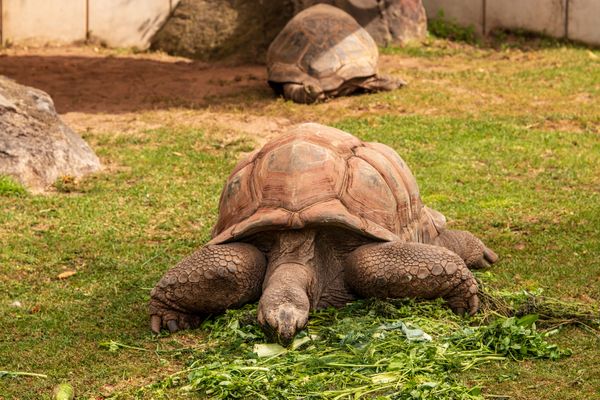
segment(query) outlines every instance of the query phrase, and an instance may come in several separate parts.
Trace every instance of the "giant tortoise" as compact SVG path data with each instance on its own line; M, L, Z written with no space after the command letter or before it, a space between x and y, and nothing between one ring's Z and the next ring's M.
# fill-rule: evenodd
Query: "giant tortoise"
M396 152L384 144L363 142L342 130L308 122L295 127L239 162L229 177L221 194L218 219L208 243L167 272L152 291L149 308L152 330L158 332L163 326L172 331L197 326L203 317L258 300L258 322L280 342L287 343L308 323L309 311L329 306L340 307L356 298L444 298L454 312L474 314L479 308L478 286L469 268L483 267L496 261L497 255L469 232L445 229L445 216L422 203L414 176Z
M311 103L331 97L347 95L359 91L371 92L397 89L404 85L404 81L378 74L378 61L379 55L377 45L365 29L360 26L351 16L341 9L325 4L318 4L299 13L291 19L270 45L267 56L268 82L275 92L282 95L286 98L301 103Z

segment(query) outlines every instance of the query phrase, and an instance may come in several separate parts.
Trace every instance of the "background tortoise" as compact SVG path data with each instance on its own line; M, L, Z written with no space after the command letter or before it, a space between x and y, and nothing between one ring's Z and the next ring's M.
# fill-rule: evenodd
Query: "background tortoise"
M346 95L356 91L377 91L392 90L404 85L403 81L377 74L378 59L379 55L377 45L371 37L351 16L341 9L325 4L319 4L304 10L291 19L270 45L267 55L268 81L277 94L282 94L285 98L301 103L310 103L330 97Z
M289 342L297 331L306 325L310 310L328 306L341 306L357 297L401 298L406 297L433 298L442 296L456 313L474 313L478 310L477 283L467 267L482 267L497 260L497 256L469 232L446 230L444 216L422 204L415 179L403 160L388 146L377 143L365 143L345 132L318 124L310 123L297 126L240 161L228 179L221 195L218 220L209 243L167 272L151 293L150 309L152 330L158 332L163 325L172 331L196 326L204 316L260 299L258 313L259 323L284 343Z

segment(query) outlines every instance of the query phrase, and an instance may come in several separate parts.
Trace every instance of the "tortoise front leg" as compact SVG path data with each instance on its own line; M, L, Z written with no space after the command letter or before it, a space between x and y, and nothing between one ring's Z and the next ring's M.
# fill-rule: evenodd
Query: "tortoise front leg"
M259 299L266 268L265 256L254 246L243 243L233 243L229 244L204 246L168 271L152 290L149 311L151 318L151 330L157 334L162 327L166 327L172 332L182 329L197 327L203 317L209 314L220 313L229 308L239 307L246 303Z
M346 260L345 279L349 286L359 295L365 297L390 298L419 298L430 299L440 297L444 298L455 313L462 314L466 312L472 315L479 309L478 286L473 276L461 258L456 254L444 248L435 246L416 243L389 242L365 245L358 248L350 254Z
M325 99L325 97L323 89L317 85L313 83L302 84L292 83L287 83L283 85L283 94L285 99L291 100L298 103L309 104Z

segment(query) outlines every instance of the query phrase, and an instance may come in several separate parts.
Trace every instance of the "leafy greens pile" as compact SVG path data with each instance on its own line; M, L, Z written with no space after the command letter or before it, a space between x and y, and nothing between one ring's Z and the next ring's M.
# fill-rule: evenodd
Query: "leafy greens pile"
M489 311L468 319L456 316L444 306L442 301L420 302L409 300L360 300L340 309L327 309L312 313L306 330L300 333L290 348L265 343L266 339L256 323L256 306L247 306L205 322L202 328L209 333L208 346L192 352L191 361L186 369L141 390L156 397L165 390L196 392L203 398L318 399L374 398L399 399L482 399L481 387L467 387L457 378L458 372L470 370L486 362L509 359L557 359L570 354L570 350L563 350L546 341L546 336L556 331L541 333L534 326L539 315L507 316Z

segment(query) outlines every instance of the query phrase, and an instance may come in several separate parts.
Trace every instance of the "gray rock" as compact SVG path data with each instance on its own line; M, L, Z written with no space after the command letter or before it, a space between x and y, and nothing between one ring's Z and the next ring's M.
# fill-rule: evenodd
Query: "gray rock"
M227 59L236 62L264 62L269 44L294 14L317 3L327 3L342 8L354 17L373 37L378 44L383 46L393 43L402 44L408 41L425 37L427 26L425 11L421 0L229 0L181 0L164 26L156 33L151 42L151 48L169 53L206 61Z
M403 44L411 40L423 39L427 33L427 23L425 10L421 0L294 0L295 11L298 12L318 3L327 3L343 9L355 18L360 25L364 27L379 45L385 46L392 43Z
M169 53L193 58L205 61L225 59L238 62L264 62L266 55L266 49L274 38L293 15L294 8L291 0L181 0L169 19L152 39L151 48Z
M54 183L59 177L68 176L77 178L100 169L100 161L84 140L63 123L57 114L52 100L48 94L40 90L21 85L5 77L0 76L0 174L11 176L33 192L42 192Z

